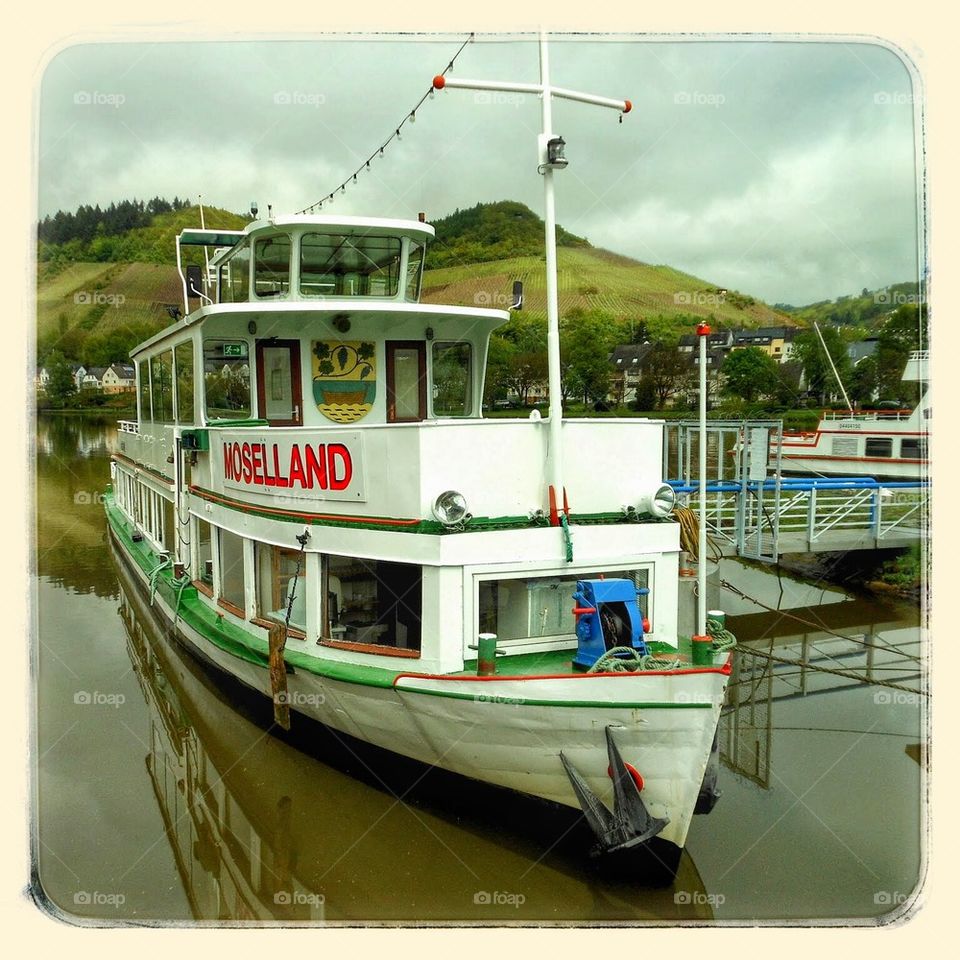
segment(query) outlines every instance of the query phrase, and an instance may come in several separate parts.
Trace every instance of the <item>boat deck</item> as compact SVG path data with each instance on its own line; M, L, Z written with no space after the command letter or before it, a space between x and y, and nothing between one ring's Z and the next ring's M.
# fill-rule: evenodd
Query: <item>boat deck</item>
M584 673L582 669L573 669L572 658L577 648L572 644L569 648L523 654L509 654L497 658L497 676L554 676L564 674L578 675ZM691 662L691 641L687 638L680 638L680 650L661 642L650 641L651 654L655 657L672 663L678 659L681 666L689 666ZM449 674L452 677L469 676L477 676L477 660L464 661L464 670Z

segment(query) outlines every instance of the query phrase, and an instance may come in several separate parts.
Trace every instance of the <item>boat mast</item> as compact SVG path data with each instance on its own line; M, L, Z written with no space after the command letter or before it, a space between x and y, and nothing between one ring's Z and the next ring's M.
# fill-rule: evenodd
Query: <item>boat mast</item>
M552 86L550 82L547 37L542 31L539 40L540 80L538 84L466 80L439 75L434 78L433 89L455 88L532 94L541 97L541 131L538 138L539 156L538 170L544 177L544 208L548 337L547 335L550 439L548 496L551 523L557 527L561 522L560 515L568 510L563 481L562 426L562 401L556 246L556 229L553 172L568 165L563 153L564 141L552 132L552 99L556 97L616 109L623 115L633 109L630 101L607 98Z
M841 380L839 376L835 365L829 350L826 344L823 336L816 321L814 321L814 328L818 336L829 363L842 394L848 410L853 410L851 404Z

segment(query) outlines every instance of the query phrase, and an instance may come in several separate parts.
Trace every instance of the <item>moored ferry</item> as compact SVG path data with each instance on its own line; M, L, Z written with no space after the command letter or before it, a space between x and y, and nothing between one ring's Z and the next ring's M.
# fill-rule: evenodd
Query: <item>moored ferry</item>
M678 636L679 524L672 519L673 491L661 482L662 423L643 419L484 418L481 405L489 334L509 319L508 311L420 303L424 252L434 229L421 221L291 214L252 221L243 231L185 230L177 239L177 263L183 287L183 316L131 352L137 375L138 420L121 422L106 508L110 532L125 563L177 638L201 658L272 699L281 725L302 713L354 738L460 774L583 810L604 852L664 842L680 854L695 810L707 812L715 800L715 734L733 656L722 639Z
M902 381L920 383L921 396L913 410L852 410L824 412L815 432L783 432L780 454L782 470L791 473L846 477L871 477L901 481L922 480L929 476L928 439L932 409L928 390L928 354L925 350L911 352L901 377Z

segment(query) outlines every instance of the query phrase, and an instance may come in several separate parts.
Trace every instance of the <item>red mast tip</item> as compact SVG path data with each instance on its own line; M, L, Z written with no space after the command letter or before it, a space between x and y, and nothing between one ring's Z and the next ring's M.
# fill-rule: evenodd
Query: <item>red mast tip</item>
M445 79L443 75L436 75L433 79L433 89L443 89L445 85Z
M711 329L709 325L705 323L698 323L696 330L697 336L707 336L711 333Z
M632 102L628 99L624 101L625 106L622 112L626 114L632 110Z

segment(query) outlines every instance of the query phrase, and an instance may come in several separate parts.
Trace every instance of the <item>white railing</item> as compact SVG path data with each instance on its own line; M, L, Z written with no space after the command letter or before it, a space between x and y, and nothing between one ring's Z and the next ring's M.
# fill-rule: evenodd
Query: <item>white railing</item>
M120 432L139 435L140 431L139 423L137 421L119 420L118 423L118 428Z

